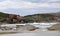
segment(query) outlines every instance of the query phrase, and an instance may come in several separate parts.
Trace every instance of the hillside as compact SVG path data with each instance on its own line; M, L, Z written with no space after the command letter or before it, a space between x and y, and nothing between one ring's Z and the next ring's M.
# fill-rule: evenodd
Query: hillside
M0 19L5 18L7 18L9 14L4 13L0 12Z
M28 15L23 17L23 19L21 18L13 20L17 22L18 21L18 22L24 21L24 24L25 22L60 22L60 13L50 13L50 14L33 14L33 15ZM0 19L3 19L3 18L8 18L10 14L2 13L0 12ZM19 17L22 17L23 16L15 15ZM14 14L13 14L14 15ZM15 18L16 18L16 17ZM16 20L17 20L17 21Z
M49 22L55 20L54 17L54 15L48 14L33 14L35 15L31 15L25 16L26 19L30 21L37 22Z
M38 14L28 15L24 17L31 21L38 22L60 22L60 12L55 12L57 13L52 13L42 14Z

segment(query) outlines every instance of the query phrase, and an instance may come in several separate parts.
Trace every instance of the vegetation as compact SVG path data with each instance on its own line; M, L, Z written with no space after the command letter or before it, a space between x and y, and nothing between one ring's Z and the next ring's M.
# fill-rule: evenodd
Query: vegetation
M52 20L50 21L54 20L54 16L50 14L33 14L35 15L31 15L25 16L26 19L32 21L37 22L48 21Z
M24 20L28 22L49 22L54 20L54 16L50 14L32 14L34 15L30 15L24 16L25 19ZM5 18L6 18L10 15L9 14L1 13L0 11L0 19Z
M7 14L0 12L0 19L8 17L8 14Z

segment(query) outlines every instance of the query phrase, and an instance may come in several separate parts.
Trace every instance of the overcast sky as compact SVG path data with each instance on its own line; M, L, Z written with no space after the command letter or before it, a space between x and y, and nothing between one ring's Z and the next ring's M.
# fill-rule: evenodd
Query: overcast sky
M0 0L0 12L10 13L11 15L11 13L14 14L18 14L23 16L26 15L34 14L41 13L49 13L56 12L60 12L60 0Z

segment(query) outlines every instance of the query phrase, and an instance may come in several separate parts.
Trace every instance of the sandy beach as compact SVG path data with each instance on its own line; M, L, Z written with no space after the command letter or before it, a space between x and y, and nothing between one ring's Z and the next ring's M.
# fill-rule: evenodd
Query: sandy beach
M0 34L0 36L60 36L60 32L58 31L48 31L45 29L46 30L42 29L38 29L34 31L27 31L19 33L9 34Z
M31 31L30 30L30 29L35 28L37 28L32 25L28 25L30 24L23 26L19 26L21 27L17 28L18 32L16 33L10 34L12 33L6 34L0 34L0 36L60 36L60 31L50 31L46 28L44 27L46 26L42 27L42 25L40 29L40 25L37 25L39 28L35 30ZM46 27L48 27L47 25ZM43 23L43 25L44 25L44 24ZM28 29L27 30L27 28L28 28Z

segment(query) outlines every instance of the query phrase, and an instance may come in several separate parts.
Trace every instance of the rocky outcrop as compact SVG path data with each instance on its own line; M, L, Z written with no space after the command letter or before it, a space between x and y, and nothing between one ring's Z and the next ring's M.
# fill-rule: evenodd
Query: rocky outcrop
M10 14L9 17L9 23L13 23L15 18L16 21L17 20L17 16L19 15L14 14Z
M21 23L22 21L22 24L25 20L23 16L21 16L14 14L9 14L8 18L2 18L0 21L2 23L11 23L9 24L17 23Z
M51 27L47 29L50 30L52 30L50 31L55 30L60 30L60 24L56 24Z
M10 14L9 17L9 23L16 23L14 22L19 23L24 23L25 22L25 18L22 16L21 16L14 14Z
M30 31L34 31L41 28L37 27L36 27L32 25L26 24L28 25L17 25L16 29L20 31L20 30L24 30L22 31L26 30Z

